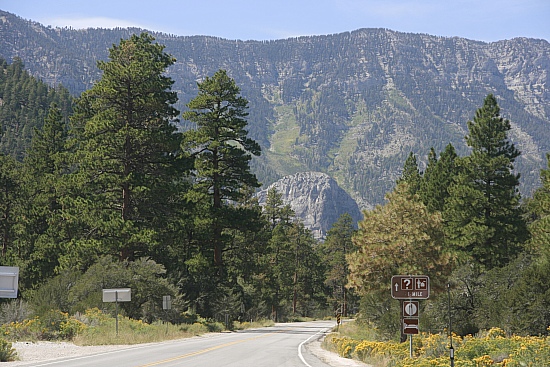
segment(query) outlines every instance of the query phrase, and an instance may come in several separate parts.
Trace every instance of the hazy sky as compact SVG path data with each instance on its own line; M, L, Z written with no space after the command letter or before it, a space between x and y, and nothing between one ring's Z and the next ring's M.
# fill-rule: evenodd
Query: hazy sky
M230 39L253 40L266 40L308 35L332 34L364 28L386 28L397 31L445 36L455 36L484 41L493 41L518 37L542 38L550 41L550 0L291 0L73 0L0 0L0 9L46 25L77 28L96 27L108 28L133 26L178 35L210 35Z

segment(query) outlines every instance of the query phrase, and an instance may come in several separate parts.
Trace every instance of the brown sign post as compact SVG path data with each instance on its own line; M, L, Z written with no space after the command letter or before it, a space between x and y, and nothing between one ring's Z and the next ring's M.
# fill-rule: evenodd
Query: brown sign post
M401 341L406 341L406 335L409 335L410 348L410 359L413 355L412 340L412 335L419 333L419 300L424 299L428 299L430 294L430 284L429 277L425 275L394 275L391 280L391 294L392 298L400 300L401 304L401 320L402 324L401 333Z

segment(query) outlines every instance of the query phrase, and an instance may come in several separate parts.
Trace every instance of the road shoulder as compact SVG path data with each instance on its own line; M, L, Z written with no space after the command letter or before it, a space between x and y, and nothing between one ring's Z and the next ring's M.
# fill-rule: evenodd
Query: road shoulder
M321 345L325 335L321 335L320 337L307 344L305 346L311 354L315 355L318 359L331 366L336 367L374 367L372 366L359 361L351 359L341 357L336 353L323 349Z

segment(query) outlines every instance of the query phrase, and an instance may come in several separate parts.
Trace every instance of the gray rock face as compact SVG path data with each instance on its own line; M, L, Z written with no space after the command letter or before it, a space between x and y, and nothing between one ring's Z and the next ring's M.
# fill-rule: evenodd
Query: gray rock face
M282 195L282 199L285 204L289 204L296 214L296 217L302 221L306 227L310 229L316 239L324 239L327 232L343 213L349 213L355 223L362 219L362 214L356 202L343 189L339 187L335 180L326 174L318 172L302 172L294 175L286 176L271 185L266 189L259 192L257 196L261 205L265 204L268 190L274 188Z

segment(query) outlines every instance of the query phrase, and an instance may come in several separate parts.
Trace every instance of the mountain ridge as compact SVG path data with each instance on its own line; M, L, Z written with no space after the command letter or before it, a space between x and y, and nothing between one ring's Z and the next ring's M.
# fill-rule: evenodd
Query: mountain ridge
M467 133L466 122L472 118L488 93L496 94L503 117L510 119L513 127L510 138L523 153L515 166L522 175L522 191L527 197L539 183L539 170L545 166L544 154L550 151L549 117L550 113L550 44L545 40L520 37L509 40L491 42L399 32L380 28L364 28L355 31L317 36L305 36L266 41L244 41L205 36L177 36L151 32L178 61L167 73L175 80L174 90L178 92L180 110L196 93L196 82L223 67L235 80L250 103L249 130L251 136L261 144L264 154L252 164L254 171L266 186L285 176L299 172L316 171L327 173L358 202L361 208L370 208L382 202L384 194L390 190L399 176L406 157L411 151L418 155L420 168L425 166L429 149L433 146L438 153L451 142L462 156L469 151L463 138ZM108 47L140 29L99 29L77 30L46 27L0 11L0 56L9 60L19 56L32 74L52 85L62 83L75 95L90 87L100 77L94 61L106 59ZM181 121L182 130L190 126Z

